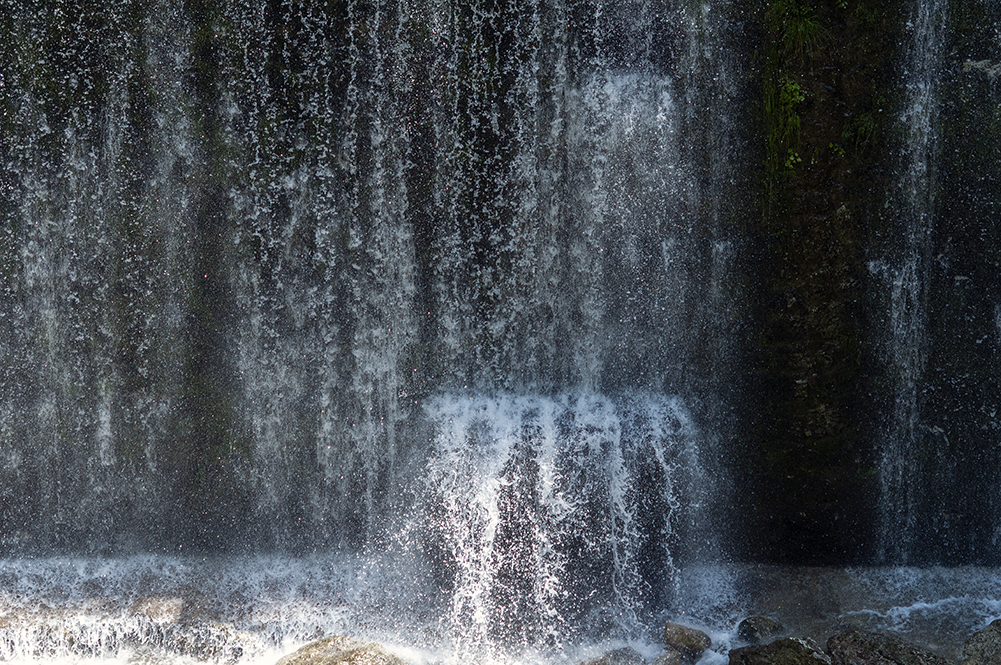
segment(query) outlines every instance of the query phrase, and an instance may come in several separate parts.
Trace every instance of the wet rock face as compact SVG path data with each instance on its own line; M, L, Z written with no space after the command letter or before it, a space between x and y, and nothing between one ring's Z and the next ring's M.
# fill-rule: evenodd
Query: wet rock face
M961 665L993 665L1001 662L1001 618L994 621L986 628L973 634L966 642L963 648Z
M598 658L586 661L581 665L645 665L646 662L642 655L633 649L627 647L610 652Z
M741 539L748 558L777 562L815 563L854 562L868 557L875 472L869 433L872 406L860 397L872 394L867 331L874 328L863 288L869 275L866 260L873 237L880 229L879 203L888 187L888 150L881 150L881 97L892 81L895 56L885 45L897 42L893 33L899 2L853 1L850 11L836 3L768 2L763 17L762 109L767 133L765 204L759 227L761 242L759 292L755 297L758 332L756 353L760 368L760 401L770 406L761 416L741 462L757 501L748 507ZM811 31L816 38L800 38Z
M673 623L666 623L664 633L664 640L667 645L680 653L683 659L693 661L699 657L703 652L711 647L711 640L707 634L696 629Z
M732 650L729 654L729 665L832 665L832 659L824 653L816 643L809 639L791 638L785 638L766 645L755 645Z
M361 642L345 636L331 636L308 644L279 660L277 665L406 665L405 661L389 653L381 646L375 643Z
M739 625L737 633L740 640L753 644L759 644L776 637L783 632L784 628L780 623L770 618L759 616L745 618Z
M683 661L681 653L672 647L668 647L666 651L662 654L654 661L654 665L682 665Z
M951 661L919 647L907 643L893 636L869 632L851 630L832 636L827 643L827 652L831 655L831 665L952 665Z

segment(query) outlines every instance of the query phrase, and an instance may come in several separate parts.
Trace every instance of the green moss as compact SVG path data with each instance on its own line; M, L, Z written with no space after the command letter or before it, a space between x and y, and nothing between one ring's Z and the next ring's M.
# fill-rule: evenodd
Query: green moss
M793 63L810 54L819 41L822 31L812 9L798 0L777 0L769 4L766 20L769 27L762 89L765 129L767 138L766 169L768 184L767 199L771 198L771 185L794 167L798 156L791 158L796 152L801 125L798 108L806 99L806 91L791 70Z
M785 147L785 158L783 163L782 172L788 172L794 170L795 166L803 161L793 146L798 145L801 125L801 121L798 111L798 107L805 99L805 93L802 87L798 83L788 76L783 76L778 88L777 108L773 112L774 116L771 121L775 124L772 128L776 162L781 156L781 148ZM774 179L777 169L777 164L772 164L771 172Z

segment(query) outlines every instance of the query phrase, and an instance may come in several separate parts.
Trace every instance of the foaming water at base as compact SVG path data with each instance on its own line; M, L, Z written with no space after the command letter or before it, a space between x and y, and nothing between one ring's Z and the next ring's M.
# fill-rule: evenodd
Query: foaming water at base
M327 634L340 633L415 650L411 662L548 662L567 658L567 650L620 643L642 648L653 619L678 589L694 523L701 517L708 485L700 455L700 434L680 398L641 392L608 395L585 391L552 395L440 395L424 404L425 443L416 439L397 461L411 471L379 491L387 511L377 530L352 554L319 551L305 558L247 557L139 556L115 559L65 558L4 560L0 566L3 617L0 623L0 658L10 661L99 658L152 663L165 658L255 663Z
M502 665L576 665L618 648L630 647L652 663L661 651L659 622L632 637L610 636L597 625L556 646L542 639L534 643L466 642L452 632L451 618L423 605L407 589L411 574L397 560L378 556L315 556L303 558L239 557L208 559L142 556L115 559L63 558L0 560L0 662L21 663L184 665L191 663L273 664L283 655L320 636L340 634L378 642L413 665L447 665L472 661ZM1001 576L992 568L892 568L850 569L759 566L700 566L681 569L677 596L657 617L702 628L712 637L714 647L701 658L700 665L725 664L727 651L742 644L735 635L738 622L749 615L767 615L782 622L790 635L812 638L823 644L829 635L849 627L887 631L953 659L967 637L1001 615Z
M568 663L604 651L602 644L575 646L571 655L551 645L524 645L509 650L500 645L464 644L444 632L448 623L428 608L417 606L416 594L400 592L411 581L405 565L377 556L316 556L304 558L240 557L205 559L159 556L137 556L109 560L94 558L10 559L0 561L0 661L13 663L185 665L189 663L270 664L308 642L335 633L378 642L413 665L437 665L466 662L472 655L480 663ZM625 643L606 641L611 649ZM651 650L634 640L635 648Z
M359 573L342 561L296 560L269 558L195 559L157 556L141 556L117 559L67 558L7 560L0 562L0 660L8 662L119 662L136 663L237 662L246 663L273 662L281 653L291 647L345 627L352 612L350 599Z
M434 545L432 566L444 569L442 584L450 599L441 610L452 630L464 643L485 644L503 643L560 645L565 636L606 623L602 631L624 636L636 633L651 610L659 607L678 584L679 557L686 555L686 528L698 518L705 488L696 430L680 399L647 394L605 395L586 393L577 395L472 397L446 396L433 400L426 409L434 428L425 480L416 493L425 505L406 529Z

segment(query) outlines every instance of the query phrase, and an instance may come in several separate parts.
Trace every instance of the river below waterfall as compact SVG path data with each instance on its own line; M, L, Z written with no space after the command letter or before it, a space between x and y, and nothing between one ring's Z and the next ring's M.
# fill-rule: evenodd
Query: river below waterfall
M415 585L411 561L404 556L199 558L163 554L108 559L79 557L2 560L0 569L0 661L15 663L272 663L307 642L325 635L340 633L380 642L414 665L438 663L578 663L627 644L651 659L660 653L659 637L664 619L700 627L712 636L714 648L703 656L701 664L725 663L727 649L738 645L735 628L740 619L761 613L781 621L792 636L811 636L820 641L845 626L889 631L947 657L956 657L966 637L1001 616L1001 578L993 568L821 568L748 565L691 567L680 575L672 602L641 621L597 614L544 644L517 645L485 636L475 620L451 624L441 606L451 602Z

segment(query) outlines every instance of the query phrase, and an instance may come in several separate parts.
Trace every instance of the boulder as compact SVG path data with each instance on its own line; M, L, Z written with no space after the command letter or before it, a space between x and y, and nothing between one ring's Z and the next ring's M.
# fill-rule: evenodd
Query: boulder
M774 638L784 631L784 627L778 622L772 619L761 616L754 616L742 620L738 626L737 635L739 640L753 644L759 644Z
M831 656L831 665L953 665L950 661L927 650L907 643L894 636L867 631L849 630L830 637L826 646L827 653Z
M682 665L683 661L681 653L672 647L667 647L664 653L659 656L654 662L654 665Z
M631 648L627 647L612 651L600 657L586 661L581 665L645 665L646 661L638 652Z
M332 636L307 644L295 652L281 658L276 665L407 665L405 661L389 653L379 644L359 641L343 636Z
M962 652L961 665L995 665L1001 662L1001 619L998 619L982 630L975 633L965 642Z
M665 625L664 634L664 640L667 645L678 651L685 660L696 660L707 649L711 647L711 640L707 634L691 627L669 622Z
M791 638L784 638L765 645L754 645L731 650L729 654L729 665L831 665L832 661L821 649L816 643L809 639Z

